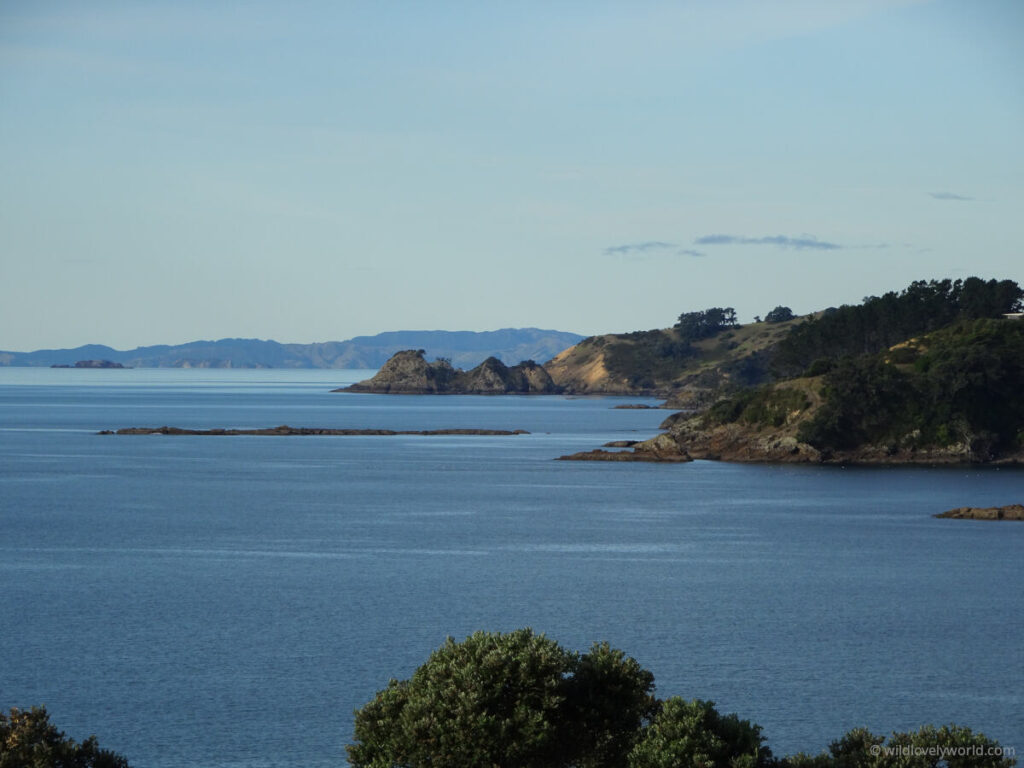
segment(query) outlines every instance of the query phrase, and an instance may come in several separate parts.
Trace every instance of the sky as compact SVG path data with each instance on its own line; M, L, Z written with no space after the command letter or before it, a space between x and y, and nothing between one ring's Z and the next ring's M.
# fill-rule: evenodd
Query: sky
M532 326L590 334L667 327L683 312L730 305L745 322L782 304L801 314L902 288L916 279L979 277L1024 280L1024 4L1016 0L759 0L436 2L105 2L0 0L0 349L20 351L101 343L119 348L233 337L308 343L402 329L486 330Z

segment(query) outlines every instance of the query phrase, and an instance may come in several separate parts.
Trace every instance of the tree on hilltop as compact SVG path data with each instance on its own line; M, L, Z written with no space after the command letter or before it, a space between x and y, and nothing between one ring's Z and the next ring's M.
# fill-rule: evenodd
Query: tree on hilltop
M685 340L697 340L709 337L728 327L737 325L736 313L733 308L714 307L701 311L682 313L674 327Z
M796 316L789 307L779 305L765 315L764 321L768 323L773 323L784 322L792 319Z

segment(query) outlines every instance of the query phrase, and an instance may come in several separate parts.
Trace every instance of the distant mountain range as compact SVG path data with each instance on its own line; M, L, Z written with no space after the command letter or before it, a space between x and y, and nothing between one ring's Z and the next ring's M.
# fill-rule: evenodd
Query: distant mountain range
M491 355L510 365L526 360L545 362L583 338L580 334L533 328L507 329L483 332L459 331L397 331L357 337L347 340L308 344L283 344L269 340L247 339L223 339L215 341L197 341L179 345L156 345L123 351L102 345L87 345L71 349L41 350L30 352L0 352L0 366L43 367L58 365L71 365L84 360L107 360L128 367L234 368L290 368L373 369L381 367L395 352L407 349L424 349L428 359L448 358L455 367L475 367Z

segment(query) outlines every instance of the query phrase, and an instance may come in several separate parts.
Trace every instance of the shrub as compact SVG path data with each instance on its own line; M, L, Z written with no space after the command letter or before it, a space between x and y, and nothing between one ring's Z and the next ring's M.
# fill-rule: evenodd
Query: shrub
M80 744L69 738L49 721L49 715L44 707L34 707L29 710L12 708L8 714L0 713L0 768L130 768L127 759L113 752L99 748L95 736L91 736Z

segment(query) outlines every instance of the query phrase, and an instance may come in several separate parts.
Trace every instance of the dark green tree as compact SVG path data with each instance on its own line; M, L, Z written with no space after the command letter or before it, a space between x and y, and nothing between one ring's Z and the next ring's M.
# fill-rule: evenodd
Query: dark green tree
M792 319L796 316L789 307L779 305L765 315L764 321L770 323L784 322Z
M798 376L813 362L821 358L837 359L849 355L875 354L912 337L931 332L957 321L1000 317L1004 314L1020 309L1024 291L1015 281L984 280L972 276L964 280L915 281L901 292L889 292L880 297L866 297L860 305L839 307L798 325L778 345L773 366L777 376Z
M997 742L964 726L948 725L939 728L927 725L914 732L893 733L888 740L862 728L852 730L829 746L828 752L813 756L802 754L787 757L780 761L780 768L1010 768L1016 764L1016 759L1007 755Z
M354 766L443 766L450 768L577 766L594 768L620 765L653 704L653 676L624 654L601 643L582 656L566 650L545 636L522 628L507 634L478 632L458 644L451 638L405 681L393 680L355 715L355 743L348 747L349 759Z
M678 321L674 326L681 338L687 341L695 341L715 335L726 328L736 326L737 322L735 310L731 308L714 307L701 311L684 313L679 316Z
M915 428L921 420L920 412L925 406L918 394L912 377L874 357L847 357L840 360L834 369L825 375L825 402L812 420L801 427L800 439L822 449L850 449L866 443L878 443L897 440Z
M1024 444L1024 323L1018 321L979 319L960 321L921 339L921 347L909 346L876 355L845 357L824 367L824 403L812 419L801 426L800 438L821 449L849 449L866 443L908 447L943 447L960 443L966 445L973 459L984 461L1019 450ZM745 405L738 396L716 405L710 413L736 416Z
M582 655L575 665L572 676L567 679L565 717L566 732L572 739L572 764L584 768L616 768L622 766L642 727L657 711L658 704L653 695L654 676L634 659L605 643L594 643L589 653Z
M1016 761L1003 755L998 743L961 726L924 727L913 733L894 733L888 741L864 729L853 729L818 755L797 754L777 761L764 743L760 727L733 714L721 715L712 702L674 697L662 702L652 698L653 676L630 657L602 642L583 655L568 651L544 636L523 628L507 634L478 632L459 644L450 638L406 681L393 680L355 715L355 742L347 747L351 765L363 768L1010 768ZM121 768L125 763L42 763L38 766ZM0 768L36 766L35 762L0 762Z
M696 768L766 768L773 765L771 751L764 745L759 726L738 718L736 714L722 715L715 709L713 702L697 700L685 701L677 696L665 701L660 711L646 728L628 758L627 768L677 768L681 766Z
M81 743L77 743L51 724L45 707L34 707L28 710L12 708L9 713L0 713L0 768L130 768L125 758L111 751L99 748L95 735L91 736Z

